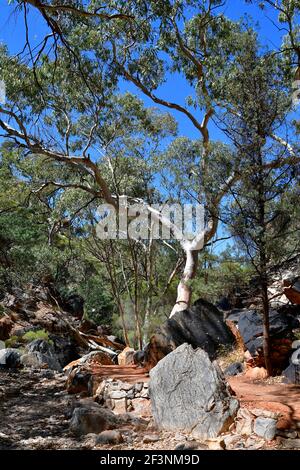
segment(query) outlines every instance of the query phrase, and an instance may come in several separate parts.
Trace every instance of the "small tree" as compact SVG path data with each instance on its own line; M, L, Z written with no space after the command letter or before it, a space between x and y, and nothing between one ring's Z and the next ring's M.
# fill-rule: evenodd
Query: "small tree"
M272 139L275 129L279 127L289 103L289 98L284 88L277 85L283 81L279 62L269 55L259 55L254 42L248 44L248 53L241 57L239 71L233 78L235 85L235 89L231 88L231 96L236 92L237 110L231 117L231 124L227 128L243 164L243 171L239 182L231 192L232 200L230 207L227 211L227 221L232 232L242 244L255 269L258 276L262 304L263 322L263 347L265 364L269 376L273 373L270 355L271 346L270 339L269 313L270 309L268 292L269 276L270 268L274 269L276 265L276 259L275 254L281 239L287 233L288 219L282 211L282 196L291 182L293 175L288 165L278 167L277 161L282 157L282 150Z

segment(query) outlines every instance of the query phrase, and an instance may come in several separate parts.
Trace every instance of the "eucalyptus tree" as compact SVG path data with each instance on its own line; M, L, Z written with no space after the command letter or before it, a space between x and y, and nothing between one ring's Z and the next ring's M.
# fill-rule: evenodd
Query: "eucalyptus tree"
M80 188L118 208L118 200L102 165L89 155L89 150L100 144L104 149L109 141L101 126L115 105L113 96L121 79L132 83L140 93L160 106L179 113L190 122L199 135L199 150L193 170L197 180L196 192L199 200L205 205L207 217L205 229L190 243L183 241L182 246L186 256L186 262L178 288L177 301L171 314L189 305L191 298L190 280L196 275L199 251L215 236L220 218L220 203L241 175L239 156L226 150L230 158L225 170L217 164L216 147L211 141L209 129L213 119L217 119L223 105L220 84L227 71L234 70L237 55L241 54L252 33L243 23L230 20L223 13L224 2L220 0L183 0L151 1L129 0L125 2L71 1L67 4L59 4L55 1L22 1L10 2L24 13L26 35L23 58L30 58L27 64L1 53L1 65L8 90L8 103L1 107L2 117L0 124L4 136L29 153L52 159L59 164L66 164L85 175ZM177 75L191 88L191 93L179 102L160 95L160 86ZM49 30L40 44L31 47L28 17L32 8L37 9ZM297 161L297 155L288 155ZM148 211L150 206L144 201Z

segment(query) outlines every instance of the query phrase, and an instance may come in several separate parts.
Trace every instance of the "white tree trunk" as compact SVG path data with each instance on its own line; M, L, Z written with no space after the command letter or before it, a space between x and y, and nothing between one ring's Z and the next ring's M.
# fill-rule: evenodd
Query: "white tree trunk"
M190 285L191 280L195 277L197 271L198 261L198 256L199 250L192 251L187 249L186 252L186 259L184 271L181 279L178 286L177 291L177 297L176 302L170 314L170 318L177 312L187 309L190 305L192 293L192 289Z

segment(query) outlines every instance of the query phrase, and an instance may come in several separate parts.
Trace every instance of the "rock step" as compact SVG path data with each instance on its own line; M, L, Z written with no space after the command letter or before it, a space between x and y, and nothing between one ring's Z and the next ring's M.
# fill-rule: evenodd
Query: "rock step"
M91 370L92 375L97 379L108 378L115 380L119 380L123 382L132 383L132 384L140 382L146 383L149 382L149 375L147 370L143 368L133 365L122 366L118 365L111 365L107 366L103 365L94 365Z

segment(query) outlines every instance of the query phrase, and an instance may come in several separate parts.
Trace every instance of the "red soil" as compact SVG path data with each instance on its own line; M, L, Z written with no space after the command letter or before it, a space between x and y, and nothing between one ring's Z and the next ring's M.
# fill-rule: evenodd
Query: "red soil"
M234 391L242 406L250 409L258 408L280 413L281 417L278 424L278 428L285 429L292 428L298 420L300 423L300 386L280 383L270 384L266 380L258 381L252 381L241 375L240 376L232 377L227 380ZM95 366L93 368L93 374L100 379L105 378L119 379L119 380L130 383L145 382L149 381L148 371L135 365L121 366L116 365L112 366Z
M251 381L243 376L238 376L227 379L242 405L250 410L256 408L277 412L281 413L281 418L278 424L278 428L285 429L293 427L297 421L300 421L300 386L283 384L283 383L270 384L265 381L255 382Z

